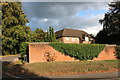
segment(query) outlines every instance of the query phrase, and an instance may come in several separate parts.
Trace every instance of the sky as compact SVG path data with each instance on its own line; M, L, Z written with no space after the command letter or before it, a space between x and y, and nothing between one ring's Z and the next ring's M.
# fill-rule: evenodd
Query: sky
M27 16L28 20L29 18L29 23L27 23L27 26L30 26L32 30L35 30L37 28L41 28L45 31L47 31L49 26L52 26L55 30L56 31L60 30L64 28L68 28L72 29L83 30L90 34L95 34L95 35L102 29L102 25L99 23L99 19L103 19L104 18L104 14L107 12L109 7L107 2L23 2L22 5L23 5L22 8L24 12Z

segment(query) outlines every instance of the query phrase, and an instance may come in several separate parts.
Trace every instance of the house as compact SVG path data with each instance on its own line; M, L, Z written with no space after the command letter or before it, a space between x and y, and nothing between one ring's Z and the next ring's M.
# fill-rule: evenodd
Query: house
M55 32L56 36L56 37L60 42L69 43L93 43L94 41L94 39L91 35L84 31L80 30L68 29L65 28L59 31Z

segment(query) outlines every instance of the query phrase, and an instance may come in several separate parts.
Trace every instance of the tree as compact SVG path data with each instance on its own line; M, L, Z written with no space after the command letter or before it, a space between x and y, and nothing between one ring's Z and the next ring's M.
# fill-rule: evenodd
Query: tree
M30 37L30 27L28 27L27 28L26 23L28 23L28 18L27 20L26 16L21 8L22 6L20 2L6 2L6 3L2 5L2 15L3 13L2 18L2 53L3 55L10 54L18 54L19 52L20 47L19 47L22 42L24 42L29 41Z
M41 29L38 28L34 30L33 38L33 42L44 42L45 37L46 33Z
M2 26L1 21L2 17L1 19L2 15L2 12L0 8L0 51L1 53L2 45ZM1 8L1 4L0 2L0 6Z
M111 2L111 4L109 4L110 10L109 8L109 12L108 12L104 15L104 19L102 19L101 18L100 23L103 24L103 31L107 32L108 33L104 35L106 35L105 40L104 38L105 42L111 44L111 43L114 44L120 44L120 1L118 0L119 1ZM98 32L97 38L98 37L100 37L100 36L98 36L99 35L101 34L101 32L99 34ZM108 40L106 38L109 38L109 42L106 42ZM102 38L102 34L101 36L101 39Z
M1 10L2 6L2 2L0 2L0 52L2 48L2 40L1 42L2 38L1 40L2 36L2 26L1 22L2 18L2 11Z
M104 44L108 43L109 39L108 41L108 35L107 34L109 33L105 30L101 30L97 35L95 38L95 42L97 43Z
M49 27L49 31L47 32L47 36L46 41L49 42L56 42L56 37L55 36L54 29L51 27Z

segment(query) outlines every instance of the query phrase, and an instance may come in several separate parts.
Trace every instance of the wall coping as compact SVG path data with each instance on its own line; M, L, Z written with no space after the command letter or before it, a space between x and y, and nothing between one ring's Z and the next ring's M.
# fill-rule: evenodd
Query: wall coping
M116 44L109 44L111 45L107 44L106 46L116 46Z
M31 44L49 44L49 42L30 42L32 43L28 43ZM107 46L116 46L116 44L104 44Z
M49 44L49 42L34 42L32 43L28 43L31 44Z

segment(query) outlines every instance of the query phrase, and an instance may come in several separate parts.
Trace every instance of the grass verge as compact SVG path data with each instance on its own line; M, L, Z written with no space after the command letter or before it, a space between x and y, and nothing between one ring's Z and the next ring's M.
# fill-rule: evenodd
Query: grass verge
M51 75L65 75L76 74L80 74L92 72L97 72L112 71L118 71L119 68L120 70L120 66L118 66L119 61L117 60L105 60L103 61L83 61L67 62L53 62L37 63L33 63L27 64L23 66L22 67L28 70L33 73L37 74L38 75L44 75L42 76Z

